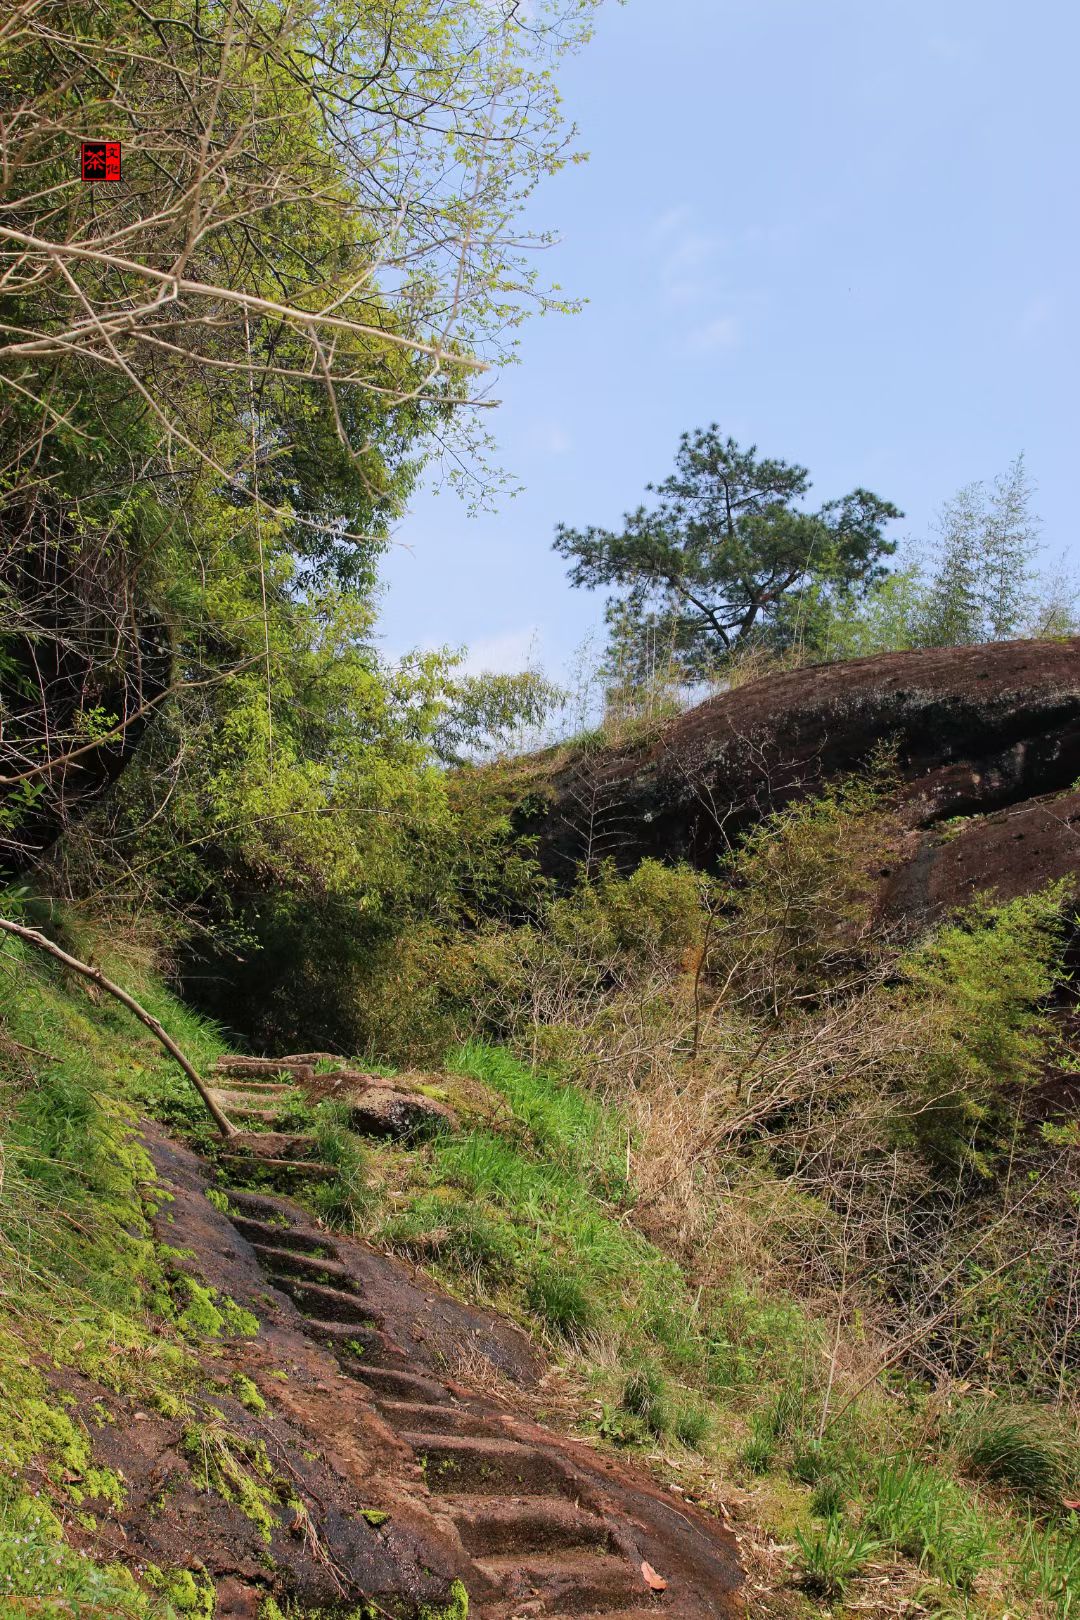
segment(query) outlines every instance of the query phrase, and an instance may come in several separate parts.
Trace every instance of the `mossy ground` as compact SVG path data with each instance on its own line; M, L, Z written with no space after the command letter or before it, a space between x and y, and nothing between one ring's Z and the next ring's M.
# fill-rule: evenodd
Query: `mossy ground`
M141 1566L138 1573L91 1550L99 1520L122 1516L127 1488L120 1472L93 1462L95 1429L116 1421L111 1403L186 1422L192 1434L211 1431L218 1458L239 1459L233 1470L207 1468L208 1484L265 1519L265 1469L245 1465L244 1444L214 1405L213 1355L219 1345L257 1333L256 1318L190 1272L189 1257L155 1239L150 1217L167 1213L167 1198L133 1129L138 1108L198 1130L199 1114L160 1048L125 1014L7 939L0 955L0 1138L3 1144L4 1197L0 1201L0 1284L5 1302L0 1325L0 1599L64 1599L76 1612L148 1620L213 1614L213 1587L197 1569ZM217 1032L173 1001L149 975L138 975L138 992L203 1066L224 1048ZM103 1396L86 1411L66 1386L89 1382ZM247 1379L233 1394L252 1411L262 1398ZM70 1545L70 1530L82 1531L80 1551Z

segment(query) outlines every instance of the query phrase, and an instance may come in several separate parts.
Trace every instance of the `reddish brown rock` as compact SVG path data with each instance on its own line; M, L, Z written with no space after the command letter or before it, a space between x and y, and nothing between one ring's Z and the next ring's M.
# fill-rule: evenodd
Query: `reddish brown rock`
M887 654L764 677L692 708L636 743L601 750L553 751L527 762L518 826L537 837L541 863L551 875L567 881L581 862L610 857L625 871L649 856L711 866L744 829L792 799L817 792L826 781L864 767L877 747L894 747L910 825L921 830L958 815L988 817L1068 792L1080 777L1080 638ZM1069 865L1070 838L1054 820L1055 812L1033 806L1029 827L1006 822L964 832L952 851L913 840L910 853L924 864L910 877L912 905L925 878L926 895L963 894L978 886L978 875L1005 860L1025 888Z
M912 835L907 856L888 877L883 888L883 909L887 915L904 916L916 924L969 902L977 893L988 893L1000 900L1011 899L1062 878L1080 895L1080 789L1062 793Z

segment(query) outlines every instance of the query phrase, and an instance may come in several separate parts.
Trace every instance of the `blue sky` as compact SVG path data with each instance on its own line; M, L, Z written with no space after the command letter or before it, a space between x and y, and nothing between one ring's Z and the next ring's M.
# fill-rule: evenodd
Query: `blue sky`
M570 589L550 543L556 522L612 524L670 469L680 431L715 421L742 441L809 467L821 501L862 483L905 510L896 536L925 534L935 509L962 484L999 473L1020 449L1036 482L1048 557L1079 559L1074 520L1080 357L1076 295L1079 7L1062 0L631 0L602 9L594 43L562 73L566 106L591 160L551 179L537 196L529 222L560 232L545 268L566 290L590 300L582 314L533 321L523 333L519 363L497 382L503 406L490 417L504 464L525 488L491 515L471 516L452 493L419 493L388 560L381 629L385 649L468 644L471 668L520 669L531 646L556 677L603 612L600 596Z

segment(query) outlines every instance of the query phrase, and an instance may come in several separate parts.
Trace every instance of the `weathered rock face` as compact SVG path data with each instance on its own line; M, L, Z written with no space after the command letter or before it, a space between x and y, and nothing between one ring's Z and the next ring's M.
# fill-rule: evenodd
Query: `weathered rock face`
M888 873L882 892L882 909L888 915L922 923L951 908L966 903L978 892L991 892L1000 900L1009 900L1059 878L1073 882L1080 893L1080 791L1048 795L942 829L916 829L909 835L907 856Z
M742 830L776 808L866 764L877 745L890 743L896 752L912 835L908 875L893 873L894 904L932 909L983 886L1003 861L1024 888L1080 865L1080 824L1067 820L1077 809L1070 799L1062 812L1030 802L1068 792L1080 776L1080 638L891 654L770 676L709 700L668 723L653 738L633 746L579 756L550 774L521 826L538 835L541 863L555 878L569 878L578 863L610 857L626 870L648 856L710 866ZM924 836L937 822L960 816L988 817L933 850ZM1031 823L1017 824L1015 808L1030 806ZM990 819L1010 808L1014 819Z

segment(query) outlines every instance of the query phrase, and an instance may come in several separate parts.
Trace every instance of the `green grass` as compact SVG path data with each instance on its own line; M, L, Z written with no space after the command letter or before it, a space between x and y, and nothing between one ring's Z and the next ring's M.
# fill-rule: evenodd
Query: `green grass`
M134 1132L137 1111L155 1113L199 1140L207 1133L201 1103L182 1073L140 1024L109 1000L96 1000L30 948L7 938L0 946L0 1140L3 1168L0 1233L0 1599L63 1598L74 1612L136 1620L169 1620L212 1613L212 1590L187 1570L148 1570L142 1586L123 1568L74 1553L47 1501L84 1513L101 1500L122 1506L123 1481L93 1463L93 1437L50 1381L50 1364L31 1357L27 1347L47 1344L51 1361L147 1408L191 1424L210 1404L213 1383L197 1356L223 1337L248 1336L258 1330L255 1318L193 1276L185 1257L155 1239L149 1217L166 1203L148 1156ZM204 1070L223 1048L219 1034L169 997L151 978L98 953L106 970L129 985Z
M708 1459L725 1446L744 1473L800 1489L807 1519L793 1530L798 1575L806 1591L829 1603L844 1598L874 1555L918 1565L944 1602L968 1612L980 1575L989 1570L1028 1598L1045 1594L1065 1620L1080 1620L1077 1574L1080 1550L1065 1531L1036 1520L1028 1531L1001 1501L989 1507L957 1471L1049 1504L1067 1463L1038 1426L1007 1424L1004 1409L967 1408L934 1461L917 1455L917 1413L875 1392L821 1431L826 1335L794 1299L764 1295L735 1277L723 1290L692 1290L680 1266L634 1228L632 1191L625 1183L625 1121L553 1074L535 1072L505 1052L474 1044L451 1054L448 1067L496 1091L507 1110L491 1124L408 1151L381 1148L372 1154L395 1185L398 1208L375 1227L385 1240L472 1295L515 1312L560 1353L586 1369L599 1398L595 1428L622 1448L680 1444ZM885 1444L894 1450L890 1461L878 1460Z
M314 1207L330 1227L353 1230L372 1210L377 1198L370 1181L369 1158L363 1143L347 1126L348 1107L331 1101L322 1103L314 1110L313 1127L317 1158L334 1167L337 1173L334 1179L320 1184L313 1196Z
M448 1135L407 1156L409 1204L382 1225L381 1235L394 1247L451 1274L471 1278L487 1298L506 1305L556 1339L580 1346L598 1332L625 1348L659 1346L674 1366L706 1368L709 1344L696 1322L694 1301L679 1267L626 1222L626 1185L616 1152L623 1124L576 1089L527 1068L502 1051L474 1045L450 1055L449 1069L490 1085L509 1105L505 1131L482 1128L459 1136Z
M979 1573L991 1566L1000 1551L990 1517L981 1511L959 1484L938 1468L905 1457L882 1461L871 1476L871 1497L864 1521L885 1545L913 1559L920 1566L962 1592L970 1591Z
M514 1119L524 1126L539 1157L573 1175L600 1197L621 1198L627 1193L625 1166L626 1125L616 1111L605 1107L577 1087L560 1081L557 1077L519 1062L506 1050L472 1042L450 1052L446 1061L449 1072L477 1079L506 1099Z
M1035 1597L1053 1606L1059 1620L1075 1620L1080 1614L1080 1520L1074 1511L1063 1524L1048 1526L1029 1517L1021 1535L1016 1564L1027 1588Z
M881 1545L868 1530L850 1528L839 1517L829 1517L824 1524L809 1531L797 1530L795 1535L803 1583L808 1590L825 1599L840 1599L844 1597L852 1580L862 1571L868 1559Z
M961 1469L974 1478L1009 1487L1022 1494L1049 1503L1056 1503L1080 1477L1080 1443L1075 1436L1067 1436L1045 1419L1041 1420L1030 1410L997 1400L977 1402L962 1409L950 1432L950 1448Z

